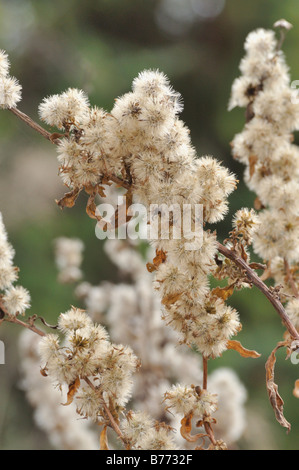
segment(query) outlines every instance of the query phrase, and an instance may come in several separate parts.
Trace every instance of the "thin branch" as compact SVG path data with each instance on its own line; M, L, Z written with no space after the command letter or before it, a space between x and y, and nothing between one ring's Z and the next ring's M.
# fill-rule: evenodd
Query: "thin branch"
M9 111L10 111L29 126L30 127L40 134L45 138L53 143L55 143L52 139L52 134L46 130L34 121L27 115L16 108L10 108Z
M53 134L49 132L42 127L33 120L26 114L22 112L17 108L8 108L11 112L30 127L41 135L52 143L58 146L59 140L56 133ZM130 189L132 186L132 184L115 175L107 174L105 176L108 181L110 180L118 185L123 187L126 189Z
M102 398L103 407L109 419L111 427L112 427L120 439L126 444L126 441L124 436L122 432L114 418L111 412L103 399ZM87 384L95 391L96 391L96 387L94 385L87 376L84 379Z
M206 390L207 390L208 373L208 359L207 357L203 355L202 357L203 359L203 389ZM204 427L207 434L211 442L215 445L216 443L216 441L211 423L204 421Z
M208 359L207 357L203 355L202 360L203 358L202 364L203 362L203 389L207 390L207 386L208 370Z
M299 335L296 329L292 323L279 299L274 295L272 290L264 283L250 266L240 257L236 251L229 249L222 245L223 244L218 243L218 251L222 254L227 258L231 259L235 264L245 271L247 277L250 282L254 285L266 296L278 313L283 323L292 337L295 339L299 339Z
M32 331L42 337L43 337L47 334L46 333L38 328L33 324L30 324L20 320L17 317L8 315L3 318L3 321L5 321L17 324L18 325L26 328Z

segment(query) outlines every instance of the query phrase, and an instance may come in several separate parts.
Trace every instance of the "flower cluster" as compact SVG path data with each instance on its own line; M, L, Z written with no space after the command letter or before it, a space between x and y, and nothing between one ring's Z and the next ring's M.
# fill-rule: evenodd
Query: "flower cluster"
M263 210L259 213L260 227L254 238L254 249L263 259L268 260L278 256L285 258L290 262L297 261L299 257L298 245L299 227L297 220L299 208L298 201L299 149L293 142L292 132L299 129L299 105L290 84L289 74L282 51L278 50L274 31L260 29L249 34L245 43L245 49L246 53L240 64L241 76L235 80L232 89L230 108L237 106L247 107L247 122L242 132L236 135L232 142L232 152L234 157L246 165L245 180L250 189L257 194L256 207Z
M21 376L20 387L25 393L28 401L34 410L33 415L34 420L37 426L45 432L52 446L57 449L64 450L98 450L98 435L91 429L90 424L87 420L78 420L74 403L67 406L61 406L61 393L58 389L54 389L51 383L42 376L40 372L40 357L38 352L39 344L39 336L28 330L24 330L19 337L20 370Z
M10 64L6 52L0 50L0 107L4 109L8 109L16 107L16 105L21 99L21 92L22 88L18 82L17 79L9 75Z
M169 409L173 409L178 414L185 416L191 415L197 419L201 420L215 412L217 408L217 396L197 386L190 386L190 387L178 385L174 385L165 395L165 400L167 401Z
M184 206L191 206L189 227L185 230L179 229L179 237L165 235L163 223L159 228L159 240L151 240L157 255L150 269L155 272L155 283L165 308L164 318L180 335L182 343L193 344L206 356L217 357L225 350L228 339L239 331L240 325L237 312L209 290L208 276L217 268L215 261L217 246L216 235L207 230L199 230L196 225L197 219L195 205L202 205L202 225L222 220L228 209L227 198L236 186L236 178L215 159L210 156L198 158L191 143L189 130L177 115L183 109L180 95L172 89L166 76L158 71L145 70L134 79L131 91L118 98L110 113L94 107L89 107L87 98L83 92L71 89L61 94L46 98L39 107L41 119L65 131L58 146L58 157L62 179L71 191L58 203L63 207L73 205L82 188L90 195L86 210L92 217L97 218L94 201L97 194L104 194L104 186L113 175L122 180L128 189L127 198L143 204L150 214L150 208L156 204L160 209L153 215L159 223L169 208L176 206L183 213ZM171 223L173 233L180 223L176 211L172 211Z
M276 284L283 287L282 294L296 296L287 306L287 311L296 328L299 324L299 307L298 296L299 276L298 272L299 248L299 147L294 143L293 132L299 129L299 102L291 83L287 65L274 31L259 29L249 34L245 42L245 55L240 63L241 76L234 81L229 106L231 110L234 106L246 107L247 122L242 132L236 135L232 142L232 156L246 166L244 178L249 188L258 195L254 203L259 212L259 230L253 234L253 250L264 260L268 262L268 269L265 275L274 278ZM288 29L292 26L286 22L278 22L277 27ZM289 297L283 297L285 301Z
M171 390L170 397L173 393L172 383L183 384L201 383L201 372L197 355L178 346L173 330L166 327L161 318L161 304L152 286L151 277L145 268L144 260L139 251L136 242L128 240L105 240L104 251L118 268L122 277L130 275L127 283L122 282L115 284L104 282L95 287L84 281L76 287L76 293L84 302L94 321L106 324L111 338L116 342L121 341L131 346L141 360L142 367L135 378L132 400L134 407L147 413L154 419L161 421L165 418L165 399L162 403L156 398L165 395L165 390ZM244 404L246 397L245 389L231 369L220 368L208 376L209 387L217 396L219 401L215 417L217 421L214 426L214 432L228 444L236 442L242 434L246 425ZM194 409L194 397L198 398L193 389L178 384L177 389L185 391L184 399L189 411ZM168 407L170 412L166 415L168 424L175 428L179 426L180 417ZM251 226L250 220L255 220L254 214L249 211L245 215L245 227L240 222L236 224L243 235L247 226ZM178 432L175 437L176 445L187 446ZM152 250L148 247L146 259L150 259ZM243 220L241 212L237 220ZM216 403L214 394L211 400ZM205 412L214 410L205 408Z
M60 315L58 325L59 329L65 336L65 341L62 345L57 334L49 334L41 339L39 347L41 358L44 364L44 371L58 386L69 385L68 401L75 401L78 413L85 417L90 417L96 422L106 418L104 406L106 402L116 410L120 410L128 401L131 395L132 387L132 375L139 366L139 361L128 346L112 344L109 340L108 334L102 326L94 324L89 316L83 311L73 307L67 312Z
M8 240L6 230L2 219L2 215L0 212L0 291L3 291L3 294L0 294L0 303L8 314L13 316L24 315L26 310L30 307L30 293L22 286L13 284L18 280L18 268L13 264L13 260L15 252Z

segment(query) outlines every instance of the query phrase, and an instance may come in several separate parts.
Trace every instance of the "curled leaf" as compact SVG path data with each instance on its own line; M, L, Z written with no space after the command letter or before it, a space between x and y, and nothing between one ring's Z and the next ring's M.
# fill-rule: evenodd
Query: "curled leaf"
M288 433L290 432L291 426L289 422L285 419L283 412L283 407L284 403L281 397L278 392L278 387L274 380L274 372L276 360L276 351L280 348L286 346L286 342L280 342L274 349L271 353L267 361L265 366L266 370L266 385L269 398L272 406L274 410L275 416L280 425L286 428Z
M59 200L56 200L56 202L62 209L65 207L66 207L70 208L74 206L77 198L81 190L79 188L75 188L74 190L67 193Z
M43 368L42 369L41 367L40 372L43 377L47 377L48 375L46 371L47 371L47 368L45 367Z
M107 426L104 426L104 427L100 434L100 450L109 450L108 444L107 431Z
M182 293L176 293L172 294L169 294L163 297L162 302L162 304L168 306L173 304L174 303L181 297Z
M153 263L147 263L146 268L147 266L148 271L151 272L156 271L160 264L161 264L165 262L166 258L166 253L162 250L156 250L156 255L154 259L153 258Z
M66 403L61 404L64 406L70 405L71 404L76 393L80 385L80 381L79 377L77 377L74 382L69 385L69 387L67 395L67 399Z
M295 382L295 385L293 391L293 395L297 398L299 398L299 380L298 378Z
M206 434L200 433L194 434L196 435L191 435L192 425L192 419L193 415L194 414L190 413L188 415L184 416L184 417L181 421L181 425L180 432L182 437L189 442L196 442L197 440L206 436Z
M227 285L229 286L221 287L217 287L213 289L212 290L212 295L214 295L224 300L224 301L233 294L234 290L234 285Z
M241 356L246 358L250 357L253 358L257 358L261 356L259 353L253 350L249 350L243 347L241 343L239 341L233 340L229 340L227 343L227 349L231 349L237 351Z
M252 177L255 171L255 167L258 160L258 157L255 155L250 155L249 160L249 170L250 178Z

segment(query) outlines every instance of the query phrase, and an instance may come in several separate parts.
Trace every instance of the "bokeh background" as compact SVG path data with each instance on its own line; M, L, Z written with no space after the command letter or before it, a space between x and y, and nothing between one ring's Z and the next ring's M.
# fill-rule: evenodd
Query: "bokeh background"
M133 79L144 68L158 68L168 75L175 89L184 96L184 109L182 118L190 128L193 142L199 155L212 154L239 176L240 184L230 199L230 212L223 223L217 224L218 240L223 240L230 229L231 216L239 207L252 207L254 197L242 182L243 167L231 158L229 142L244 126L244 110L227 111L231 83L237 75L245 37L251 30L259 27L270 28L277 19L285 18L295 26L287 35L284 47L293 80L299 78L298 48L299 44L299 17L298 0L90 0L80 1L0 0L0 48L8 51L12 65L10 73L18 78L23 87L23 98L19 108L38 121L37 107L45 96L63 91L69 86L85 89L92 103L109 110L117 96L129 90ZM0 207L12 243L16 251L15 264L20 267L20 282L32 293L32 312L42 315L51 323L72 304L79 305L71 287L58 284L53 252L53 240L59 236L79 237L85 242L84 272L88 281L95 284L103 280L115 280L115 269L103 252L101 243L95 236L95 224L85 213L86 198L82 195L74 209L61 211L54 202L65 193L58 175L55 148L7 111L0 111ZM292 395L293 382L298 378L299 366L284 360L283 352L277 354L276 378L285 404L285 416L292 424L292 431L288 436L276 421L266 393L264 364L273 347L282 337L284 330L274 310L256 289L235 293L230 302L240 311L243 329L237 338L247 347L263 354L259 359L243 359L231 350L210 364L212 369L225 365L233 367L248 390L247 410L248 428L238 444L239 449L299 449L299 402ZM52 449L47 437L34 425L31 409L19 387L18 355L16 342L19 331L17 325L1 324L0 338L6 345L6 365L0 365L0 449Z

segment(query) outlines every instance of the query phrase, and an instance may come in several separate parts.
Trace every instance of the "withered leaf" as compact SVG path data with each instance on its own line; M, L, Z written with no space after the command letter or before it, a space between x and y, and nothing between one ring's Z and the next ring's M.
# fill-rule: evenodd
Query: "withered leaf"
M229 286L221 287L217 287L213 289L212 289L211 293L216 296L224 300L224 301L233 294L234 290L234 285L227 285Z
M74 206L77 198L81 190L79 188L75 188L74 190L67 193L59 200L56 200L57 205L61 207L62 209L65 207L66 207L70 208Z
M266 371L266 385L269 398L272 407L273 407L276 419L279 423L279 424L287 429L287 433L289 433L291 426L289 422L285 418L283 412L283 407L284 403L281 397L278 392L278 387L274 380L274 372L276 360L276 351L281 347L286 346L286 342L281 342L277 344L277 345L271 353L265 365Z
M195 442L199 439L205 436L206 436L206 434L200 433L194 434L196 435L191 435L192 425L192 419L193 415L194 414L190 413L188 415L184 416L184 417L181 421L181 423L180 432L183 438L189 442Z
M295 382L294 388L293 391L293 395L297 398L299 398L299 380L298 378Z
M256 197L253 204L255 210L259 211L260 210L264 208L264 207L260 199L258 198L260 197Z
M250 155L249 160L249 169L250 179L253 175L255 170L255 166L258 160L258 157L255 155Z
M293 395L297 398L299 398L299 380L298 378L295 382L295 385L293 391Z
M239 341L233 340L228 340L227 344L227 348L230 349L237 351L241 356L246 358L250 357L253 358L257 358L261 356L259 353L253 350L249 350L243 347L241 343Z
M76 393L80 385L80 381L79 377L77 377L74 382L69 385L69 387L67 395L67 399L66 403L61 404L64 406L70 405L71 404Z
M107 426L105 426L101 432L100 435L100 450L109 450L108 444L107 431Z
M166 253L162 250L156 250L156 255L154 259L153 258L153 263L147 263L146 268L147 266L148 271L151 272L155 271L160 265L161 264L165 262L166 258Z
M45 367L43 368L42 369L41 367L40 372L43 377L47 377L48 375L46 371L48 369Z
M95 212L96 212L95 195L96 194L91 194L88 199L86 207L86 212L89 217L94 219L98 219Z
M163 297L162 301L161 301L163 305L170 305L174 303L181 297L182 293L177 293L173 294L169 294Z

